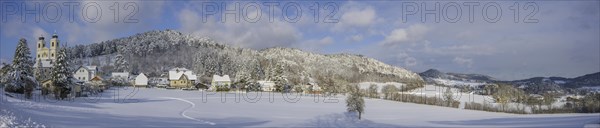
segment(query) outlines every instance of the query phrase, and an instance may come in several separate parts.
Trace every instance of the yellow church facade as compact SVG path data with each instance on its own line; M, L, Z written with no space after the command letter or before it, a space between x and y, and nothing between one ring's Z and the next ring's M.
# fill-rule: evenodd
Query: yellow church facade
M59 43L58 37L55 33L50 40L50 45L48 46L50 47L46 46L45 38L44 37L40 37L38 38L37 47L37 51L36 49L37 54L36 56L38 60L55 60L55 59L57 55L57 51L60 44Z

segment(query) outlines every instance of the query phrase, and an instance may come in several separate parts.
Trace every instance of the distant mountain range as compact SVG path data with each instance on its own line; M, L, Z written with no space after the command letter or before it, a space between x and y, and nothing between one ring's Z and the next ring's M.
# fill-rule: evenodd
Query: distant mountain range
M496 81L496 79L492 77L486 75L476 74L471 74L451 73L445 73L440 71L436 69L430 69L426 71L418 74L422 77L431 78L436 78L454 80L470 81L487 82L491 82Z
M430 69L426 71L418 74L428 83L431 84L436 84L452 86L458 86L463 85L476 86L494 83L507 83L523 89L529 92L534 93L540 93L544 91L552 91L568 89L575 89L585 87L600 87L600 72L585 75L573 78L557 77L535 77L527 79L508 81L499 80L488 75L476 74L448 73L443 72L436 69Z

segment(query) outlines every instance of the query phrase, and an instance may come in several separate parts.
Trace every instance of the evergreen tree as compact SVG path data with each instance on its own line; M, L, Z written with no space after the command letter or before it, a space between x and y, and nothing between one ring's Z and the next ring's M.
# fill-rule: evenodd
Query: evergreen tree
M14 56L13 63L13 67L15 70L16 71L18 70L22 73L20 74L25 74L28 76L34 75L33 74L33 69L32 67L34 63L30 55L31 55L30 50L28 47L27 42L25 39L21 38L17 47L17 49Z
M360 90L358 86L356 85L350 85L348 88L349 95L348 95L346 100L347 106L347 111L350 112L357 112L358 114L358 118L361 119L361 116L363 112L364 114L365 103L363 98L359 90Z
M336 86L336 84L334 80L331 76L333 75L331 74L329 74L330 78L329 76L326 82L327 84L325 88L327 93L332 94L332 93L336 93L338 92Z
M248 74L243 72L241 72L236 75L236 82L237 80L236 85L235 83L237 89L244 89L248 88L249 85L250 87L250 78Z
M61 48L58 52L57 54L56 61L53 68L52 69L52 83L55 88L54 89L55 98L58 99L65 99L67 95L68 93L69 95L69 88L71 84L69 78L70 78L72 74L71 73L68 69L69 65L67 60L66 59L66 53L64 48Z
M30 51L27 45L27 41L21 37L17 46L14 56L12 66L12 70L10 74L10 77L7 83L9 85L4 90L10 92L25 93L28 99L31 94L31 91L33 91L33 87L37 84L33 75L33 63L32 59L30 55Z
M275 85L276 90L281 92L286 91L287 81L284 76L284 70L283 65L279 64L277 64L273 72L273 76L272 78L274 79Z
M115 63L114 64L116 73L117 72L129 72L129 64L127 60L125 60L124 56L120 54L119 53L116 57Z

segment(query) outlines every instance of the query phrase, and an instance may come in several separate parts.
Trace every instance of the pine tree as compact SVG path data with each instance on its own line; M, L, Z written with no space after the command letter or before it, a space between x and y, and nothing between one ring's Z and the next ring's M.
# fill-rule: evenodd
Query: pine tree
M66 61L66 56L65 49L61 48L58 52L54 66L52 69L52 78L53 86L55 87L54 92L56 100L57 99L65 99L67 95L69 92L69 88L71 84L69 80L70 75L71 77L71 73L68 69L69 65L67 59Z
M278 64L275 66L275 70L273 72L273 77L271 78L274 78L275 86L276 90L281 92L286 91L287 81L284 76L284 71L283 65Z
M27 41L21 37L17 46L14 56L12 66L12 70L10 76L7 89L6 87L4 91L22 93L26 93L27 99L33 90L34 84L38 84L33 76L33 62L30 55L30 51L27 45Z
M237 80L236 85L235 83L237 89L247 89L250 85L251 83L250 78L248 74L243 72L239 72L236 76L236 82Z
M114 65L115 67L115 71L120 72L128 72L129 70L129 64L127 60L125 60L124 56L120 54L119 53L116 57L116 59Z
M361 116L363 112L364 114L365 103L363 98L360 92L358 85L350 85L348 88L349 95L348 95L346 100L347 106L347 111L350 112L357 112L359 120L361 119Z

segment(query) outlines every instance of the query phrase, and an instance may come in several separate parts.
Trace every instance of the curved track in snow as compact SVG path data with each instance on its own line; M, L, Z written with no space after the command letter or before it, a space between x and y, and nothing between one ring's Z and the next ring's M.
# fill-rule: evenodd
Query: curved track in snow
M170 97L161 97L161 98L177 100L185 102L191 105L187 108L183 110L180 114L182 117L192 120L201 122L207 124L212 125L216 125L216 123L211 122L197 119L186 115L186 113L191 109L196 107L195 103L191 102L191 101L180 98Z

